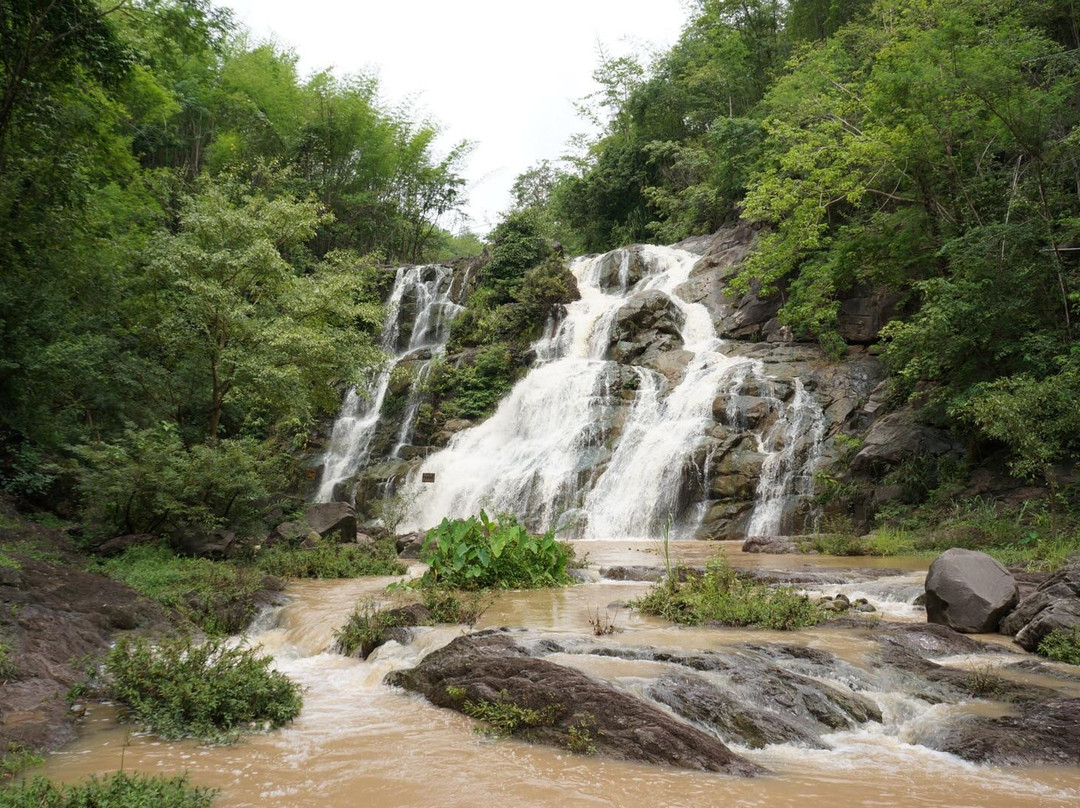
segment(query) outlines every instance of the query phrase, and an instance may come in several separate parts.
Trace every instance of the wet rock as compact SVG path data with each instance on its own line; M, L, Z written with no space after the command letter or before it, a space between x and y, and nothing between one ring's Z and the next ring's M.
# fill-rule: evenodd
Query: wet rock
M483 632L454 639L449 645L428 655L414 669L392 673L386 683L420 693L435 705L464 712L466 701L510 704L535 712L537 720L514 727L510 734L521 739L570 749L572 727L581 727L598 754L619 759L746 776L764 773L762 768L738 756L713 737L680 721L640 700L593 679L576 670L531 657L505 633Z
M999 646L989 646L944 625L924 623L882 623L874 632L875 638L887 644L913 652L922 657L932 657L979 653L1004 650Z
M304 512L304 521L322 538L327 538L336 534L339 542L348 543L355 542L357 533L355 509L346 502L332 502L330 503L319 503L308 505Z
M788 716L765 706L752 705L735 693L724 689L698 676L686 675L667 675L648 686L645 692L649 697L669 707L678 715L714 730L724 741L756 748L779 743L793 743L814 748L824 748L817 734L817 724L806 720Z
M664 570L654 567L636 566L619 566L600 569L600 577L606 580L652 582L657 581L664 577Z
M1015 635L1016 642L1029 651L1035 650L1046 635L1056 629L1069 631L1080 628L1080 559L1074 559L1041 584L1029 595L1020 602L1016 609L1001 622L1000 631L1005 634Z
M1080 765L1080 699L1059 698L1044 703L1024 706L1014 715L995 718L968 716L941 730L931 733L920 742L934 749L954 754L968 761L1005 766Z
M414 559L418 558L425 539L425 533L416 532L397 537L395 541L396 550L400 558L410 559Z
M754 501L721 501L712 506L707 513L698 532L697 537L709 540L728 541L743 538L746 532L746 526L754 505Z
M598 286L606 292L620 292L624 293L630 289L651 271L648 255L640 244L608 252L598 263Z
M862 723L881 720L880 710L868 699L810 677L827 676L834 679L841 670L853 684L865 683L865 675L827 652L777 644L764 646L736 646L721 651L697 654L662 651L644 648L608 647L594 648L590 653L627 659L645 659L679 665L696 671L714 674L747 705L757 705L810 725L816 733L851 728Z
M795 554L800 553L800 549L793 538L781 536L754 536L746 539L741 548L743 553L782 554Z
M669 296L659 290L651 289L633 296L618 310L609 345L608 358L623 363L648 363L664 352L682 347L681 329L685 320L683 312Z
M1001 620L1016 605L1018 597L1016 583L1012 576L1001 563L984 553L953 547L936 558L931 565L925 582L927 621L944 625L964 633L984 633L996 631Z

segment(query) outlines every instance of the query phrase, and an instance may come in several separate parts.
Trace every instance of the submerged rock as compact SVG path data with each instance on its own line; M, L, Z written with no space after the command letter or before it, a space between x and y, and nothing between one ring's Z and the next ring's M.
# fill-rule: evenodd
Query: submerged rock
M796 554L801 552L794 538L779 536L754 536L746 539L741 548L743 553L786 554Z
M726 690L698 676L686 675L669 675L657 680L646 689L646 695L669 707L682 717L713 729L727 742L740 744L753 748L782 743L794 743L814 748L825 748L818 736L818 728L815 723L797 716L789 716L775 710L750 703L733 691Z
M921 740L924 745L953 754L973 762L1007 766L1063 765L1080 766L1080 699L1059 698L1043 703L1024 706L1014 715L995 718L968 716L939 731L933 732Z
M993 558L983 553L954 547L941 555L931 564L925 583L927 618L929 622L945 625L963 633L984 633L996 631L1001 620L1017 603L1018 595L1016 582L1006 568Z
M460 637L424 658L416 668L390 674L386 683L420 693L437 706L475 714L477 706L517 716L519 720L504 728L514 737L578 751L592 752L619 759L745 776L765 773L762 768L736 755L712 736L681 722L662 711L571 668L531 657L505 633L481 633Z

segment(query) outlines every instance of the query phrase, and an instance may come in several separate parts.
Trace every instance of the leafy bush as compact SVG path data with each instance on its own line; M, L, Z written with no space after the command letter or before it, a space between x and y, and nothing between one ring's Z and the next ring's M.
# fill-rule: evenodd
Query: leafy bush
M442 415L447 418L484 418L493 412L499 401L513 386L517 379L517 372L510 349L505 343L498 342L482 348L469 360L453 365L440 361L432 365L432 371L427 384L427 389L433 396Z
M79 785L59 786L43 778L38 778L17 787L0 790L0 808L133 808L137 806L153 806L157 808L208 808L212 803L216 790L189 785L186 775L168 778L160 776L152 777L142 774L129 774L121 771L101 778L93 777Z
M1038 647L1038 653L1052 660L1080 666L1080 630L1074 628L1071 632L1058 629L1053 631L1042 640Z
M226 526L240 530L258 527L261 514L256 504L270 499L273 491L282 489L281 459L268 459L259 443L249 439L221 440L211 445L186 446L176 426L165 423L150 429L128 430L119 441L91 443L77 450L82 464L79 482L79 492L85 504L85 521L92 531L103 536L139 533L157 534L184 524L210 530Z
M482 510L480 516L450 521L446 519L437 527L428 531L420 557L430 566L424 577L424 584L446 586L470 590L489 588L536 588L565 585L571 581L566 569L574 554L570 546L555 539L552 530L541 536L532 535L511 516L500 516L498 522L492 522Z
M362 658L366 658L372 650L385 642L387 633L390 629L399 626L398 618L389 610L381 608L373 599L367 599L357 605L345 624L333 634L335 651L346 656L357 654Z
M215 635L226 634L243 628L254 615L257 607L256 594L263 588L263 575L252 568L233 563L196 558L180 558L163 545L131 547L118 557L95 561L90 570L106 575L122 582L171 609L175 609L208 634Z
M714 622L726 626L754 626L777 630L791 630L819 624L826 617L817 604L789 587L777 587L740 579L725 558L709 560L704 574L687 576L681 583L677 574L660 581L643 597L629 604L644 613L691 626Z
M259 654L257 648L229 646L224 640L211 640L199 645L188 636L166 640L155 646L145 639L121 639L107 655L104 667L107 696L129 706L134 720L163 738L194 737L213 742L233 742L246 730L264 726L279 728L299 715L302 704L301 689L283 674L270 668L271 657Z
M405 566L399 562L391 542L382 541L369 546L324 542L314 548L308 549L296 548L281 544L271 547L258 557L256 564L265 573L279 577L331 579L378 575L400 575L406 572Z
M481 699L477 701L467 700L462 704L463 712L470 717L485 722L494 735L511 735L519 730L552 725L564 709L559 705L549 705L542 709L522 706L511 701L509 692L504 690L499 693L500 700L496 701Z
M31 767L39 765L43 762L43 757L22 744L13 742L8 742L5 749L0 752L0 783L4 783L20 772ZM0 807L3 803L3 793L0 789Z

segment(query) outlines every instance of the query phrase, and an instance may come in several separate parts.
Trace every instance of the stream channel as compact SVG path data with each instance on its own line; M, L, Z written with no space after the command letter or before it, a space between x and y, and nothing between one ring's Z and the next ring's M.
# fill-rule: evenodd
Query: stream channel
M305 686L305 706L298 720L280 731L253 735L235 746L211 747L189 742L164 742L118 722L115 709L107 705L90 706L80 739L47 759L43 774L66 782L119 769L167 774L188 772L193 783L220 788L217 806L381 807L396 806L781 806L1080 806L1080 768L1003 768L973 764L916 742L959 714L1006 715L1010 706L981 698L934 704L890 684L900 680L878 676L870 656L877 646L866 629L821 627L795 632L678 627L616 605L645 592L650 584L601 579L602 568L662 566L656 543L596 540L577 542L578 557L587 554L589 582L557 590L503 593L474 627L522 627L532 639L553 639L564 647L653 648L698 653L748 645L767 648L790 644L831 652L837 659L836 671L818 675L820 680L844 690L857 677L871 683L860 690L880 711L883 719L823 735L823 750L783 743L751 750L729 742L733 751L770 770L770 775L742 778L627 763L483 735L470 719L382 683L388 672L414 666L421 658L467 630L463 627L418 628L410 645L389 642L364 662L332 653L332 635L361 599L391 600L384 590L392 578L296 582L288 587L288 603L261 615L245 639L271 652L278 668ZM926 559L743 555L737 543L673 542L673 555L692 567L723 551L734 565L801 579L808 592L866 597L885 621L925 622L925 612L910 602L922 591ZM547 660L575 668L642 698L650 683L671 671L672 663L591 654L587 652L548 654ZM936 663L961 668L992 664L1002 677L1080 697L1080 681L1011 669L1013 662L1029 659L997 635L980 639L1002 644L1002 653L935 658ZM614 619L618 633L596 639L588 620L597 611Z

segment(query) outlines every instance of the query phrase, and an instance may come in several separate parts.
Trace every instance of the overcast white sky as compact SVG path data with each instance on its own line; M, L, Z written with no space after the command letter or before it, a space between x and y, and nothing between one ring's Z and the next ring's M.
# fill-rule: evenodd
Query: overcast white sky
M516 176L540 159L559 158L570 135L585 130L571 103L593 91L598 43L613 54L667 47L675 42L685 18L681 0L395 0L223 0L257 39L272 38L297 50L303 74L331 67L339 74L374 68L379 74L384 100L394 103L412 96L420 109L443 126L442 150L465 138L477 144L467 167L472 228L485 233L509 203L508 189Z

